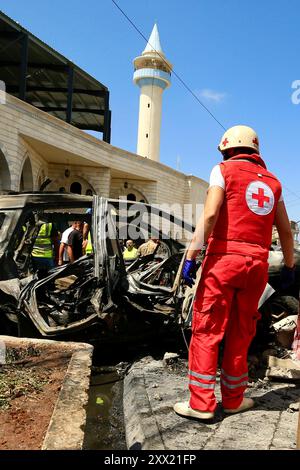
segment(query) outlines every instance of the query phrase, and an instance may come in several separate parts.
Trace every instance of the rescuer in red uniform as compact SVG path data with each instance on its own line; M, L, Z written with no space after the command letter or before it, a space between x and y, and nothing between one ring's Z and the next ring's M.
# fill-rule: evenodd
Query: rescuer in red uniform
M244 397L248 379L247 355L249 346L256 330L256 323L260 315L258 311L258 303L266 285L268 277L268 255L271 242L273 223L277 226L285 263L281 273L282 283L286 286L294 282L294 261L293 238L282 195L281 185L277 178L267 170L266 166L259 154L259 145L258 138L254 130L246 126L236 126L229 129L222 138L218 148L223 155L223 162L213 168L210 179L210 185L203 213L198 223L191 243L187 252L182 274L186 283L191 285L195 276L196 268L195 258L204 244L208 243L206 254L202 267L202 273L195 297L193 312L192 335L189 352L189 379L190 401L175 404L174 409L177 414L188 418L209 419L213 418L217 404L214 392L216 377L219 344L225 334L225 343L221 369L221 381L222 403L225 413L235 413L249 409L254 405L254 400Z

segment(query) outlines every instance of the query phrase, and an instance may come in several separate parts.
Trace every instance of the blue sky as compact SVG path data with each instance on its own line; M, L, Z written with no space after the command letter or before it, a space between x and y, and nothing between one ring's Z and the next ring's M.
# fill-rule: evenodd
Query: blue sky
M225 127L240 124L250 125L256 129L260 138L261 152L269 167L283 182L285 199L290 218L298 221L300 217L300 138L300 106L292 103L292 82L300 79L299 54L300 35L299 28L300 0L253 0L249 2L238 0L137 0L118 0L120 7L124 10L146 37L150 35L154 22L157 21L163 49L168 59L173 63L175 71L199 97ZM132 82L133 69L132 60L145 48L145 42L115 7L111 0L43 0L9 0L0 0L0 9L68 58L89 72L110 89L112 116L112 144L134 152L136 147L139 90ZM217 147L223 130L173 76L172 87L164 92L161 143L161 162L176 168L180 162L180 171L208 179L211 167L221 159Z

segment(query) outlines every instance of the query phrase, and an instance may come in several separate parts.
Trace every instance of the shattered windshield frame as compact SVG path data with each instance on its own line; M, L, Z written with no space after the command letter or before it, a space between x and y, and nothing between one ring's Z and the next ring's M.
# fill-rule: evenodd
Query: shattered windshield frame
M20 210L0 210L0 255L4 254L10 241L10 237L17 223L20 216L21 212Z

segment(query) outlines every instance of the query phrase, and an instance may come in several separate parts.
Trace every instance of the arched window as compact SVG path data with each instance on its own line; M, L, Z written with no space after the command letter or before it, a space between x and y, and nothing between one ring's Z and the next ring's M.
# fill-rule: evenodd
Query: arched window
M6 159L4 155L0 149L0 190L2 190L7 189L7 190L11 189L11 180L9 168Z
M60 187L59 190L60 193L64 193L65 191L65 187Z
M20 190L23 191L29 191L33 190L33 182L32 169L31 162L29 157L27 157L24 163L21 175L20 186Z
M89 187L86 191L86 195L89 196L93 196L93 192Z
M82 194L82 185L78 182L73 182L70 187L70 192L76 194Z
M138 188L131 186L130 185L126 192L120 187L119 191L115 193L111 194L111 197L120 198L120 199L124 199L124 198L130 201L137 201L145 203L149 203L146 197ZM125 181L124 186L125 190L126 189L125 184L127 184ZM128 194L126 194L128 190L129 191Z

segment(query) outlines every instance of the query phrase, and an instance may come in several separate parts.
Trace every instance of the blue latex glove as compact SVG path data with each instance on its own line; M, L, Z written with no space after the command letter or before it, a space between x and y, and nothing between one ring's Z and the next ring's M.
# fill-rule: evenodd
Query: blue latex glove
M187 284L191 288L195 281L194 280L196 277L196 264L195 260L185 260L182 271L182 277L184 280L185 284Z
M285 290L291 287L292 287L295 282L295 266L292 268L290 268L285 265L284 265L281 271L280 278L280 288L283 290Z

